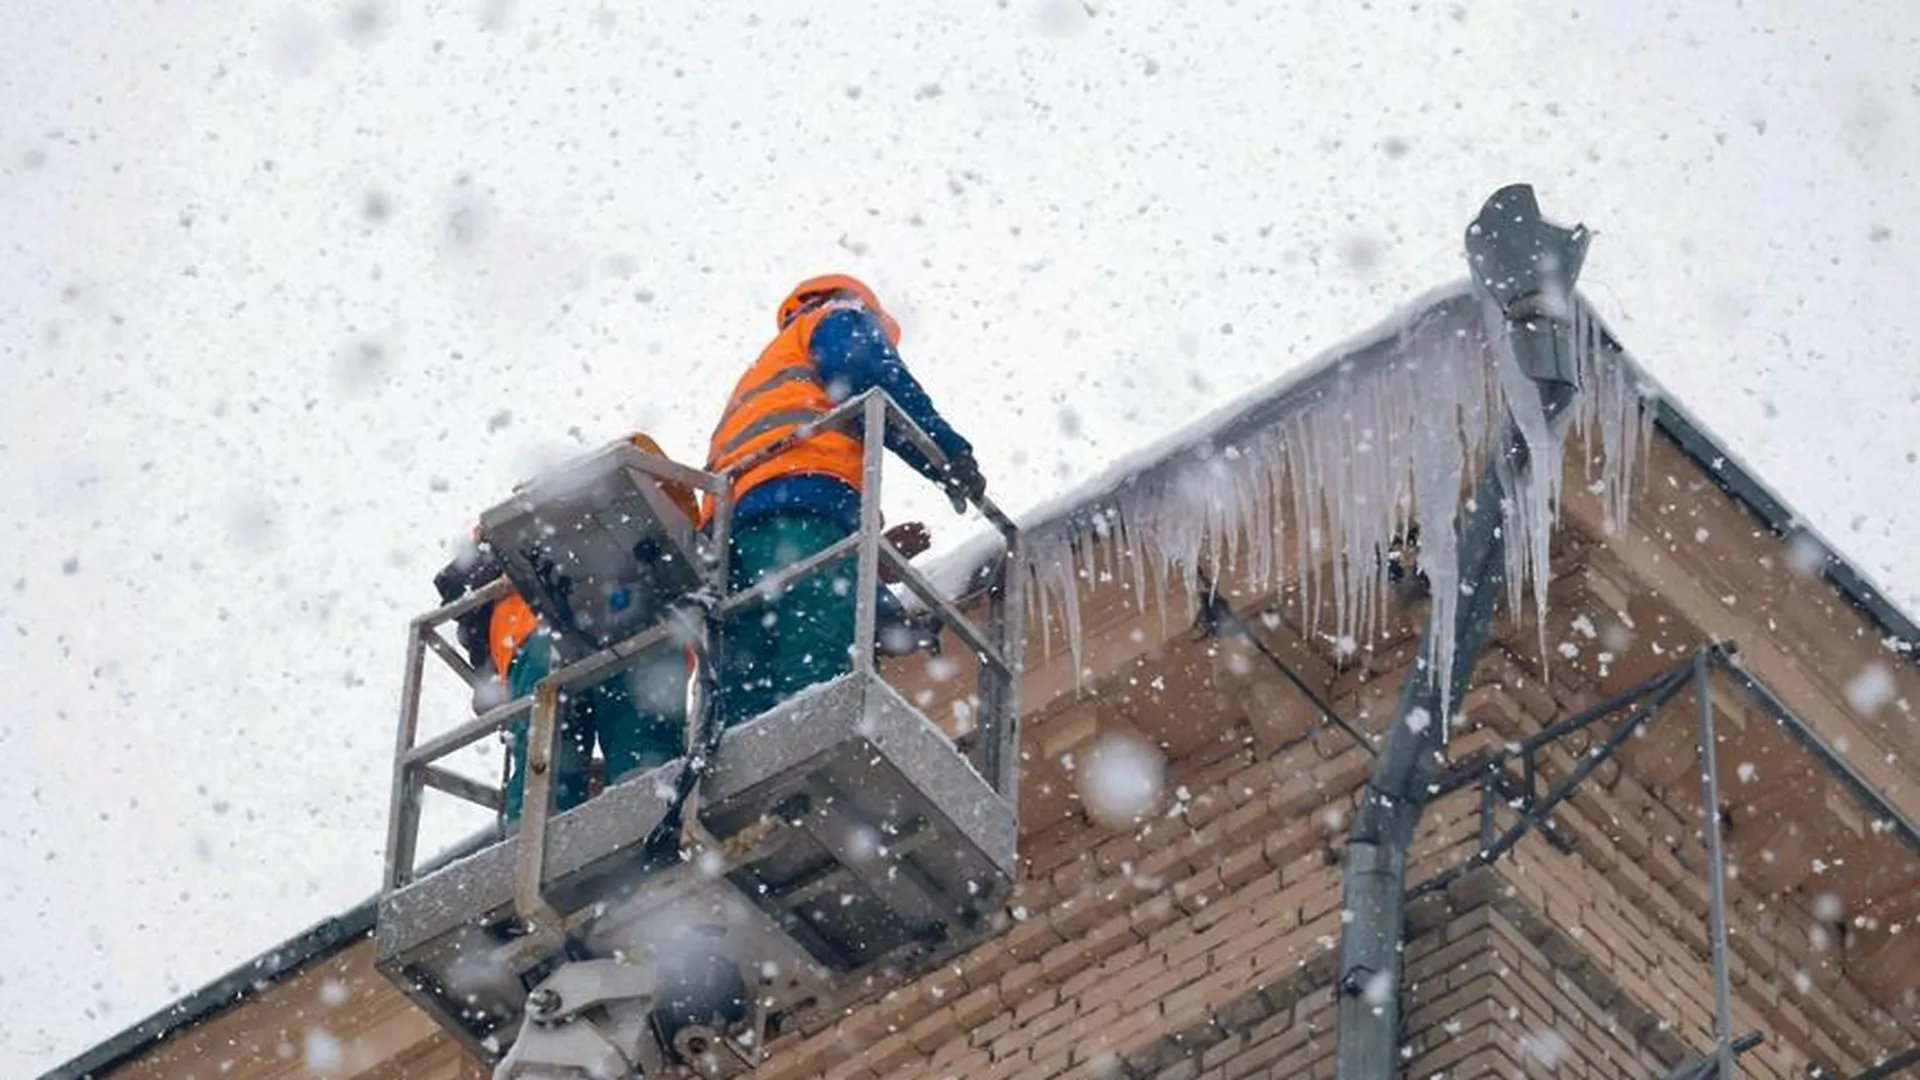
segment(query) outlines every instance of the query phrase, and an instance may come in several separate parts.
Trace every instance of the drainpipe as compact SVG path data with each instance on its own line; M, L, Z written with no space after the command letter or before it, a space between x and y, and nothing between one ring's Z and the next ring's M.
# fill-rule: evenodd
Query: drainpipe
M1355 815L1344 859L1337 1080L1389 1080L1398 1075L1406 860L1432 785L1445 763L1448 718L1441 713L1443 699L1457 708L1488 637L1505 576L1501 474L1529 483L1527 442L1511 421L1499 456L1490 461L1477 482L1468 514L1459 524L1460 592L1452 631L1456 641L1452 671L1440 673L1431 662L1439 627L1429 618L1420 653L1405 682L1399 708ZM1476 287L1499 309L1520 368L1538 390L1552 439L1560 439L1578 389L1578 367L1568 330L1574 286L1590 236L1583 226L1567 229L1542 221L1531 186L1514 184L1493 194L1466 232L1466 248ZM1417 714L1432 718L1417 730L1406 721Z

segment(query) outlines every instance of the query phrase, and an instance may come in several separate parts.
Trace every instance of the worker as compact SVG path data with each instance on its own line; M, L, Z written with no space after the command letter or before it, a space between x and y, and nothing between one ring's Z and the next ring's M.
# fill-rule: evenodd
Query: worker
M554 764L554 808L561 812L585 801L589 793L590 768L596 743L605 764L606 784L667 764L681 754L685 733L687 684L691 660L683 645L666 642L652 647L611 679L565 695ZM487 615L488 664L504 686L507 701L523 697L554 669L553 634L518 591L510 591ZM510 761L503 808L506 821L516 821L522 812L529 720L524 714L510 727ZM662 481L664 491L691 520L698 509L689 488ZM645 453L665 457L659 446L644 433L634 433L630 440Z
M904 436L889 429L885 446L944 489L958 511L983 497L986 485L969 444L940 416L897 352L900 329L865 283L836 273L803 281L779 304L776 336L736 384L712 437L706 469L724 471L861 393L878 387L924 430L948 460L938 467ZM855 533L859 526L864 434L857 425L846 431L824 432L795 443L733 478L728 591L738 591ZM720 717L725 724L743 723L801 689L851 671L855 617L854 560L849 556L792 585L777 598L738 613L721 626L723 649L716 680Z
M434 583L443 605L450 604L500 578L504 569L484 540L480 529L476 525L472 534L473 547L461 552L435 575ZM476 674L474 709L476 716L497 703L497 695L482 689L494 683L488 644L489 623L496 601L470 608L455 619L457 639Z

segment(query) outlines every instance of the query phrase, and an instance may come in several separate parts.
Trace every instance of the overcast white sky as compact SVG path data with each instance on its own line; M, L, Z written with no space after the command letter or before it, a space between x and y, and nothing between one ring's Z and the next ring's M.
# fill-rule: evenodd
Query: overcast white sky
M14 0L0 39L0 488L12 537L0 551L0 761L1 1074L37 1073L376 888L405 618L432 604L431 574L475 513L551 454L644 427L677 456L697 461L727 386L771 331L773 305L798 276L838 267L869 275L906 324L905 354L1016 511L1374 323L1413 294L1461 275L1460 229L1495 186L1531 180L1550 214L1598 229L1584 285L1640 359L1739 455L1910 609L1920 394L1920 20L1910 3L1334 3L736 2L665 6L546 2L142 4ZM920 499L949 544L975 527Z

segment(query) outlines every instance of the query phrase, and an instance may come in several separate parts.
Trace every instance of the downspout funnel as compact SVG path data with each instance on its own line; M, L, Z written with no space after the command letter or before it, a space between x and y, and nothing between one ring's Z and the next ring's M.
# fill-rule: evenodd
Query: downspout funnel
M1498 307L1505 319L1522 372L1535 382L1577 386L1579 381L1574 354L1565 335L1557 332L1573 322L1574 284L1582 267L1592 234L1583 224L1567 228L1543 220L1531 185L1517 184L1497 190L1466 230L1465 247L1473 280L1485 297Z
M1434 671L1434 641L1442 629L1429 618L1421 650L1407 678L1396 717L1364 791L1344 854L1337 1080L1389 1080L1398 1074L1405 890L1408 853L1433 782L1445 762L1446 718L1441 702L1460 702L1487 638L1505 574L1501 472L1525 478L1529 454L1523 433L1510 421L1506 437L1477 482L1471 512L1458 523L1459 582L1463 597L1451 629L1456 643L1451 671ZM1467 230L1465 245L1475 284L1503 323L1521 370L1539 391L1551 438L1560 438L1580 381L1570 332L1574 282L1583 263L1590 234L1584 227L1565 228L1542 220L1531 186L1513 185L1496 191ZM1433 719L1416 727L1407 720L1418 713Z

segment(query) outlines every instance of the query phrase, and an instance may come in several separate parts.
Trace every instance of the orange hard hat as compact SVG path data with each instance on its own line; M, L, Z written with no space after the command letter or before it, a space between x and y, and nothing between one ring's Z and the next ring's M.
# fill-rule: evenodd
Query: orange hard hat
M873 290L863 282L847 274L828 274L807 279L796 286L781 303L777 315L777 327L783 331L801 311L810 305L837 294L849 294L856 298L879 321L893 343L898 344L901 334L899 325L883 308Z

